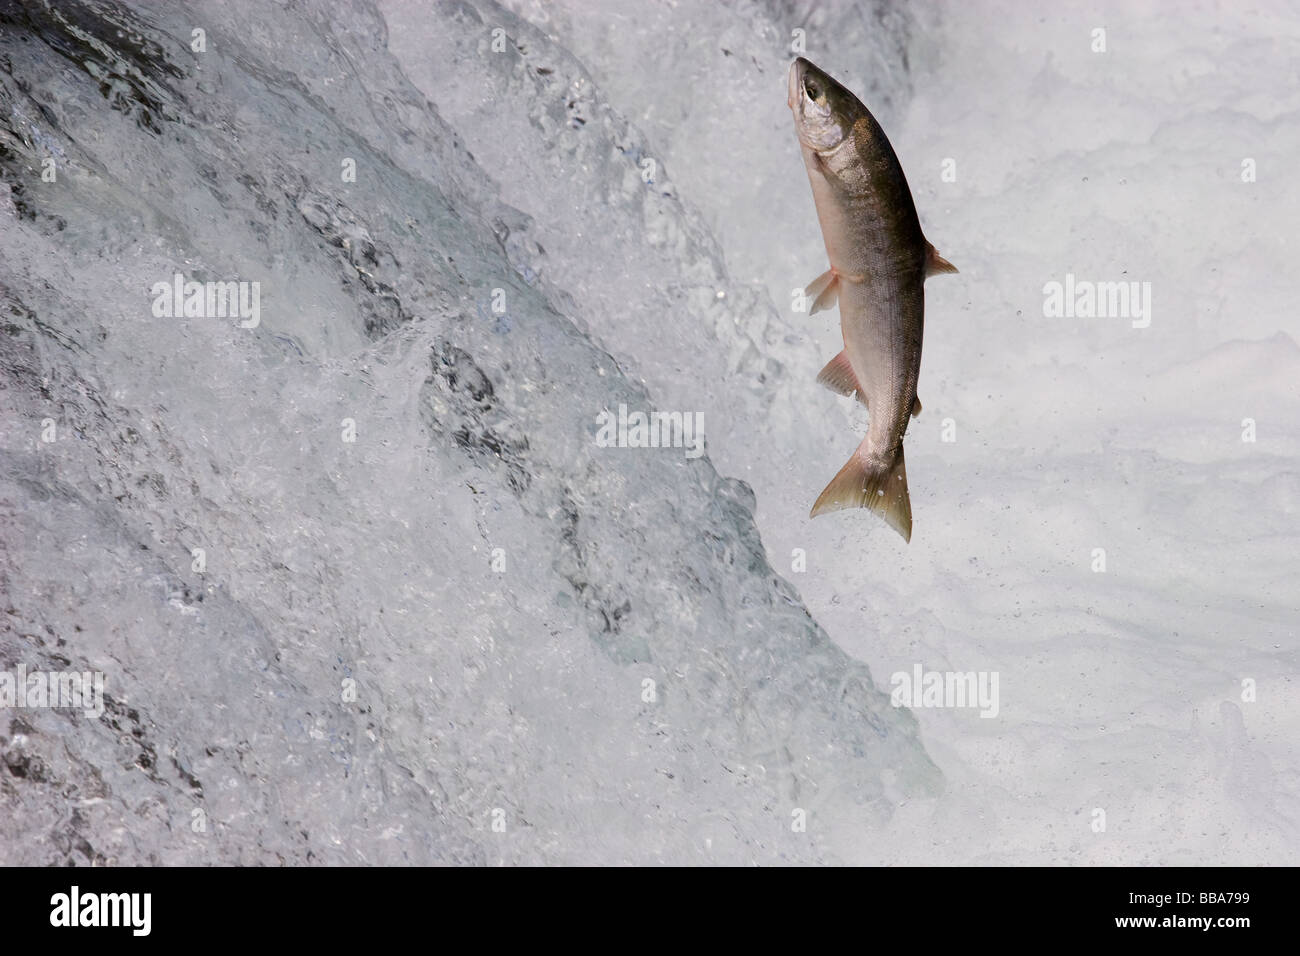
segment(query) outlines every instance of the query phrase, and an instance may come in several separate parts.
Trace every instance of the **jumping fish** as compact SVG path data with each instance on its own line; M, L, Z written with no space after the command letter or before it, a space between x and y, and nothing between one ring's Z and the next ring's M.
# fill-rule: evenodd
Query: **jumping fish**
M819 374L818 382L844 395L856 394L869 410L868 432L854 454L816 500L810 516L847 508L869 507L910 542L912 520L902 444L910 417L922 409L916 393L922 347L925 278L932 274L958 272L924 237L904 172L883 130L865 106L844 87L801 56L790 66L788 100L812 189L830 267L804 290L813 301L810 314L839 305L844 348Z

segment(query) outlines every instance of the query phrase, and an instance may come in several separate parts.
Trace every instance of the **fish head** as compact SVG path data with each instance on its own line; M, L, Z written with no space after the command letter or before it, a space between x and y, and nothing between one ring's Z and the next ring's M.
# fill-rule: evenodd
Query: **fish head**
M820 154L834 150L849 136L862 110L861 104L852 93L805 58L799 57L791 65L788 83L788 104L793 113L797 135L801 144Z

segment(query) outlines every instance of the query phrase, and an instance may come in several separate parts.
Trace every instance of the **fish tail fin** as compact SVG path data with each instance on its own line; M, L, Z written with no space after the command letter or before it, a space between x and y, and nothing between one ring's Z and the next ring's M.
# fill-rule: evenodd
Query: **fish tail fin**
M892 462L884 462L864 454L860 447L822 492L813 507L811 517L837 510L853 508L867 508L880 516L906 540L910 542L912 521L903 450L900 443Z

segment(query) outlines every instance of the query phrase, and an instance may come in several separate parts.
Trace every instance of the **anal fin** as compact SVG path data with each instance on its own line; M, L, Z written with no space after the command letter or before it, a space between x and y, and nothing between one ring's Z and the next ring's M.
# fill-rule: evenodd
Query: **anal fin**
M855 393L864 406L868 405L865 391L858 380L845 351L841 352L829 361L816 378L818 383L839 394L852 397Z

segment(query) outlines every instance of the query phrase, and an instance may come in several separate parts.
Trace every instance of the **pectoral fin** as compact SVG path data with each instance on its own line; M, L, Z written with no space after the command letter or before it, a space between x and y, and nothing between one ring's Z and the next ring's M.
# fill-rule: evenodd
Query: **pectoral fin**
M867 401L866 395L851 366L846 351L842 351L829 362L818 375L817 381L829 389L843 395L851 397L855 394L866 407Z
M814 300L809 310L809 315L832 308L837 303L839 291L839 279L833 270L828 270L807 286L805 290L805 295Z
M922 407L919 396L915 396L911 414L913 418L918 417L922 409Z
M937 253L935 247L927 241L926 277L936 274L957 273L958 269Z

